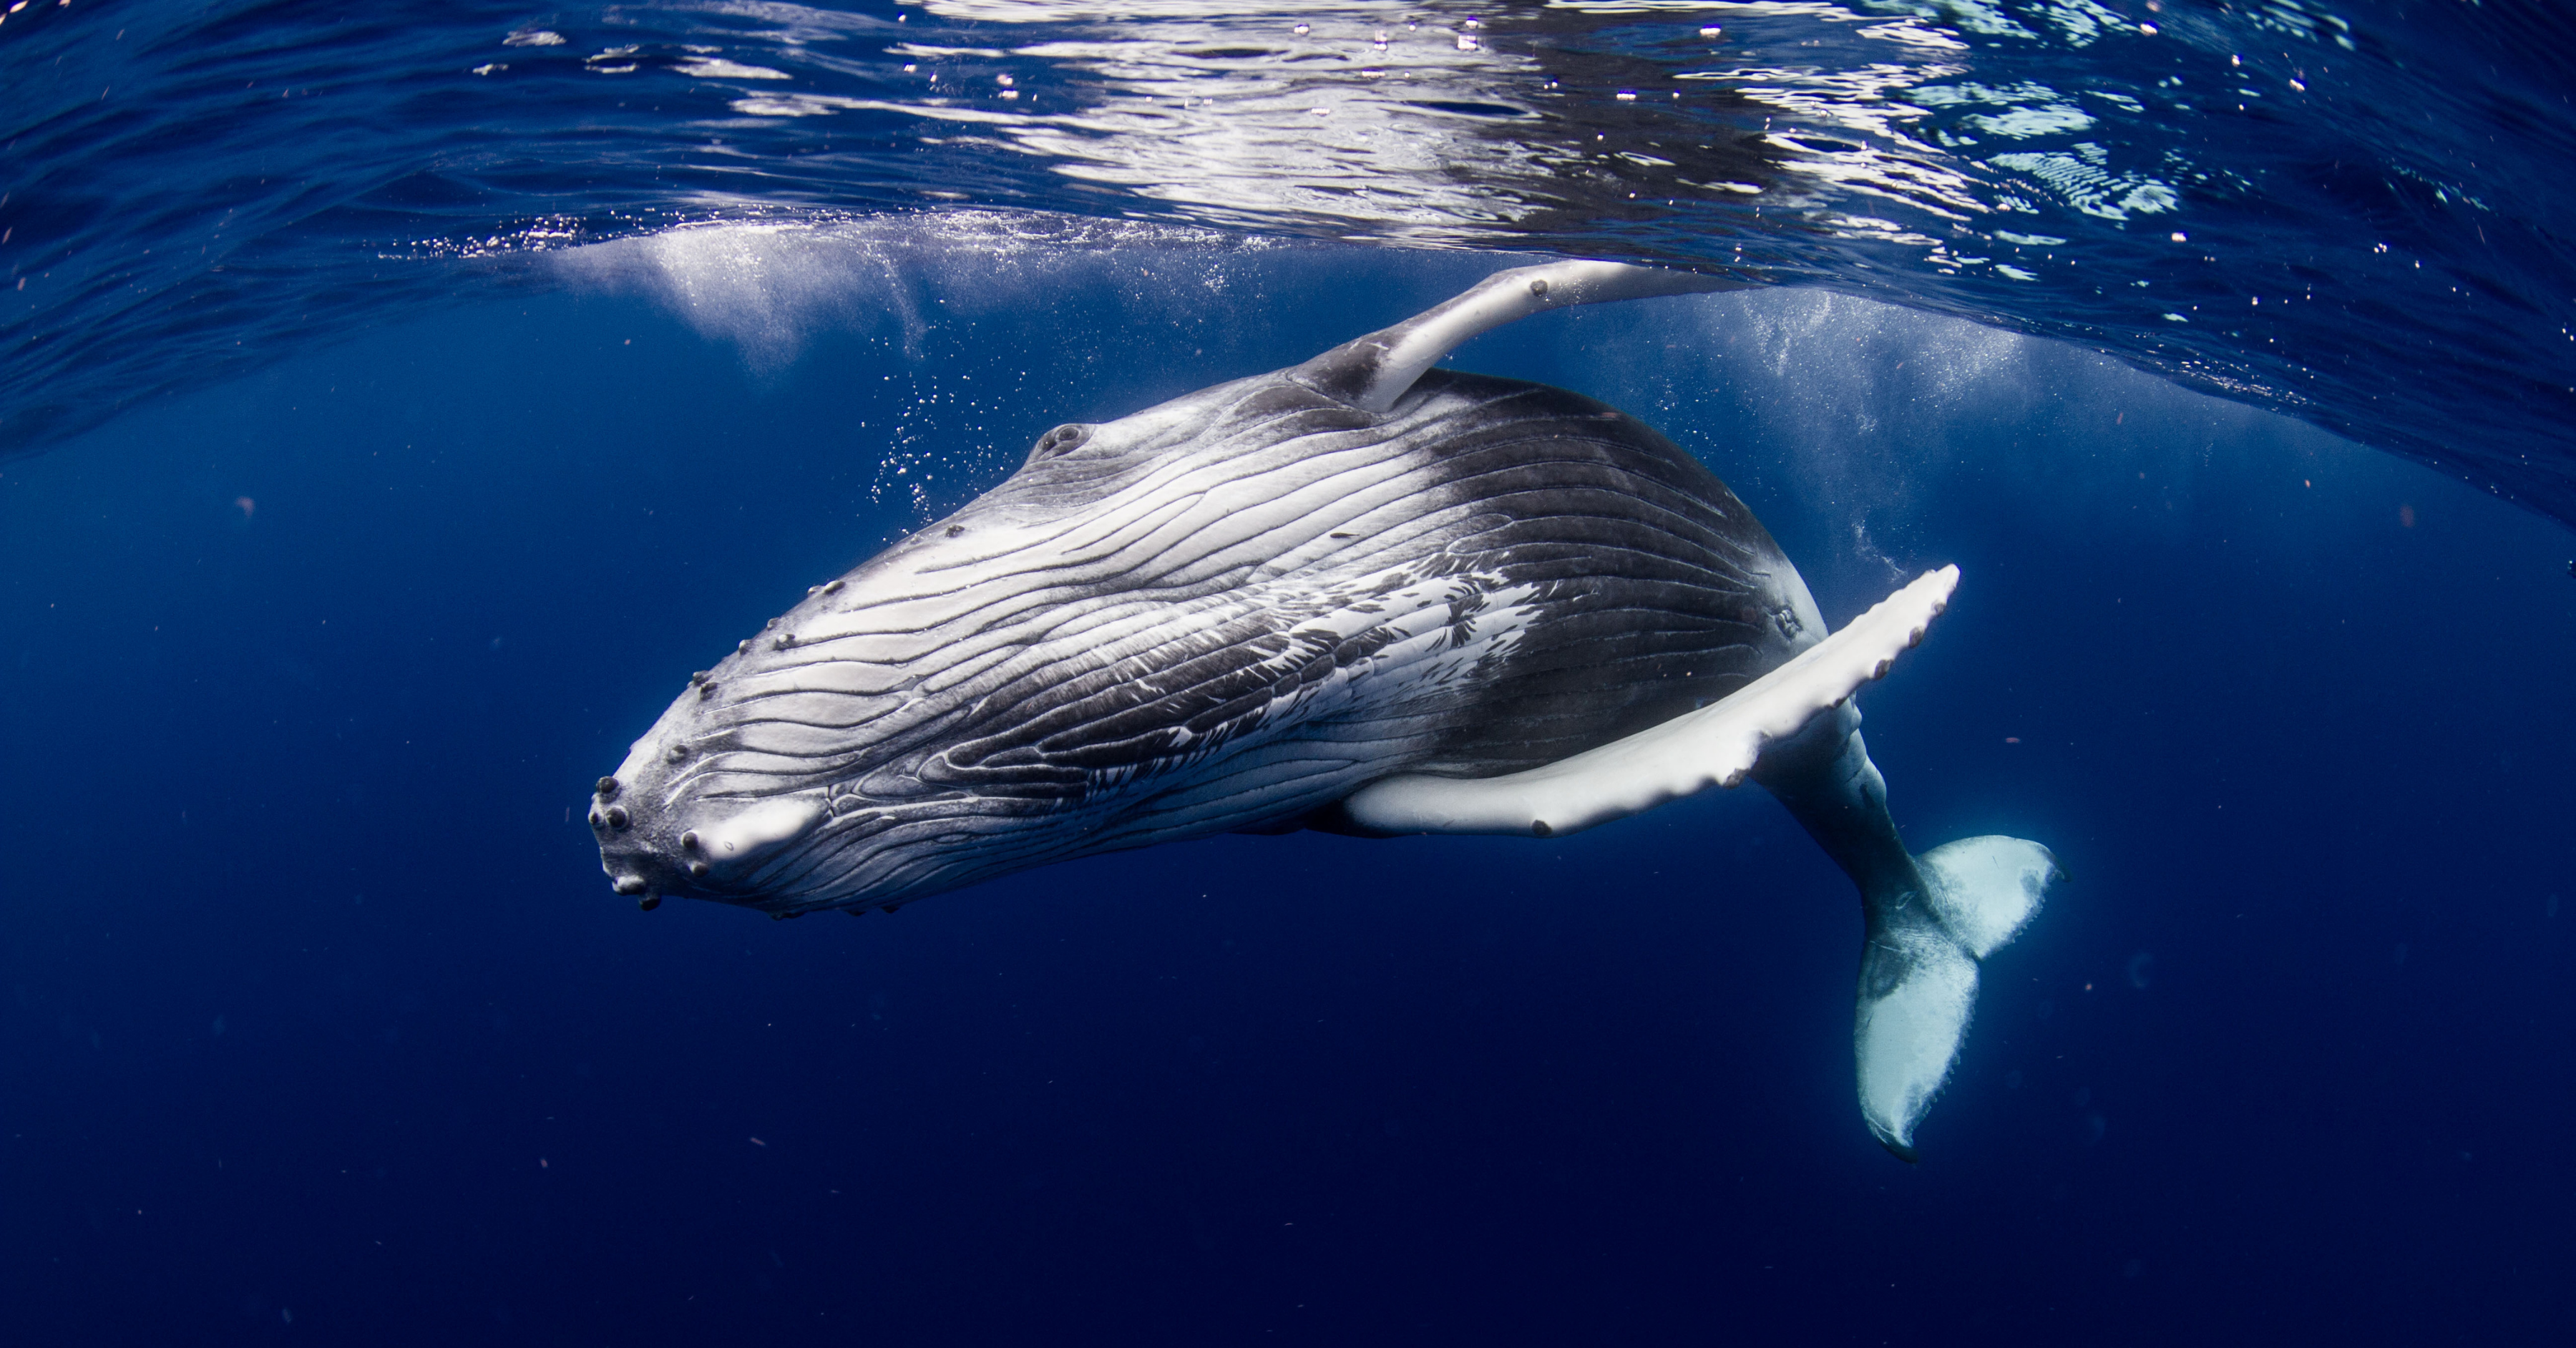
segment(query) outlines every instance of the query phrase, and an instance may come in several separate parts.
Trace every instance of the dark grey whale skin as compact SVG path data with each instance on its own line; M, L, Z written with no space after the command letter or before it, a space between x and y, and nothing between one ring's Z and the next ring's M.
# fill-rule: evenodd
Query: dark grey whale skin
M1333 805L1358 787L1398 772L1483 777L1535 767L1639 731L1734 691L1824 635L1802 581L1755 516L1699 461L1641 422L1591 398L1533 383L1430 370L1382 416L1352 405L1343 349L1291 369L1210 388L1113 423L1049 431L1011 479L809 597L682 694L592 806L592 822L620 892L707 898L784 914L890 906L1048 861L1226 831L1336 826ZM777 797L815 801L820 823L747 863L707 866L695 852L694 820ZM946 605L936 623L872 619L927 595ZM1443 656L1459 664L1440 678L1407 678Z

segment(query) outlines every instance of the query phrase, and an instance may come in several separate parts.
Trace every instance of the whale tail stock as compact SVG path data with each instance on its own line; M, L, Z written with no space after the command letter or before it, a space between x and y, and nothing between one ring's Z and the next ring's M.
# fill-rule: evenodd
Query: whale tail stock
M1980 837L1955 841L1917 856L1907 853L1887 809L1884 779L1868 756L1851 696L1920 639L1957 585L1956 566L1925 573L1841 629L1720 702L1598 748L1528 771L1478 780L1404 774L1370 784L1340 803L1341 822L1357 831L1382 835L1435 832L1552 836L1589 828L1713 786L1732 788L1750 777L1772 792L1860 887L1866 926L1855 1014L1855 1057L1863 1119L1892 1154L1914 1161L1913 1131L1950 1072L1973 1010L1979 962L2018 933L2062 873L2047 848L2014 838Z

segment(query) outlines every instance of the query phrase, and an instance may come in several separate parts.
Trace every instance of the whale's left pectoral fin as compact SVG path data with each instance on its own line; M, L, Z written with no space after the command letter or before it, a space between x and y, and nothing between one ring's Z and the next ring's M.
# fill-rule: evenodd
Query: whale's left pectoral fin
M1350 825L1378 834L1465 833L1553 836L1587 829L1714 786L1734 788L1752 772L1766 747L1796 737L1818 714L1844 702L1862 685L1885 674L1898 655L1920 641L1930 621L1944 609L1959 577L1954 565L1928 572L1832 635L1717 703L1612 743L1536 769L1494 778L1462 779L1409 775L1382 779L1347 798L1342 808Z
M1370 412L1387 413L1425 372L1465 340L1539 312L1570 306L1740 289L1753 284L1745 280L1600 261L1566 260L1497 272L1458 296L1404 322L1364 336L1316 356L1290 372L1290 378Z

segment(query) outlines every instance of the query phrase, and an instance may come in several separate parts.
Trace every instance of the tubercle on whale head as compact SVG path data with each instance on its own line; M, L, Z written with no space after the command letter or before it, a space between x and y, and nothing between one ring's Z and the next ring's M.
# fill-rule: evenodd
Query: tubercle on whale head
M641 898L648 910L665 897L703 898L740 906L768 907L765 871L781 852L831 818L821 791L799 790L757 799L702 794L693 789L692 761L698 756L684 745L665 745L650 734L634 748L616 776L618 803L594 802L589 817L600 848L602 866L617 894Z
M708 668L697 671L610 777L601 778L588 814L612 888L651 907L664 897L701 899L778 914L859 905L878 907L910 897L899 882L882 892L853 876L889 825L880 806L921 805L886 726L918 724L918 709L935 701L921 691L922 673L944 668L944 659L914 668L926 647L922 627L891 611L953 587L920 583L974 563L979 548L1011 546L1012 520L970 509L912 534L843 576L810 587L753 639ZM826 866L809 856L818 850L832 854ZM885 800L858 789L864 778Z
M764 795L724 789L722 757L733 745L718 717L725 707L714 698L747 659L737 656L715 670L693 672L685 690L629 752L614 774L599 779L587 816L613 889L649 910L666 897L693 897L756 907L764 902L762 870L773 854L829 816L820 790L788 790Z

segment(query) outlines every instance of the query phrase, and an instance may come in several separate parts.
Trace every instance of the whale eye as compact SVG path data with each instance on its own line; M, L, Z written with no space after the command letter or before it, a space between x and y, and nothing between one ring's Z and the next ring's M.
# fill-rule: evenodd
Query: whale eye
M1031 462L1048 459L1068 453L1086 443L1091 434L1091 427L1079 424L1065 424L1052 429L1038 440L1031 453Z

